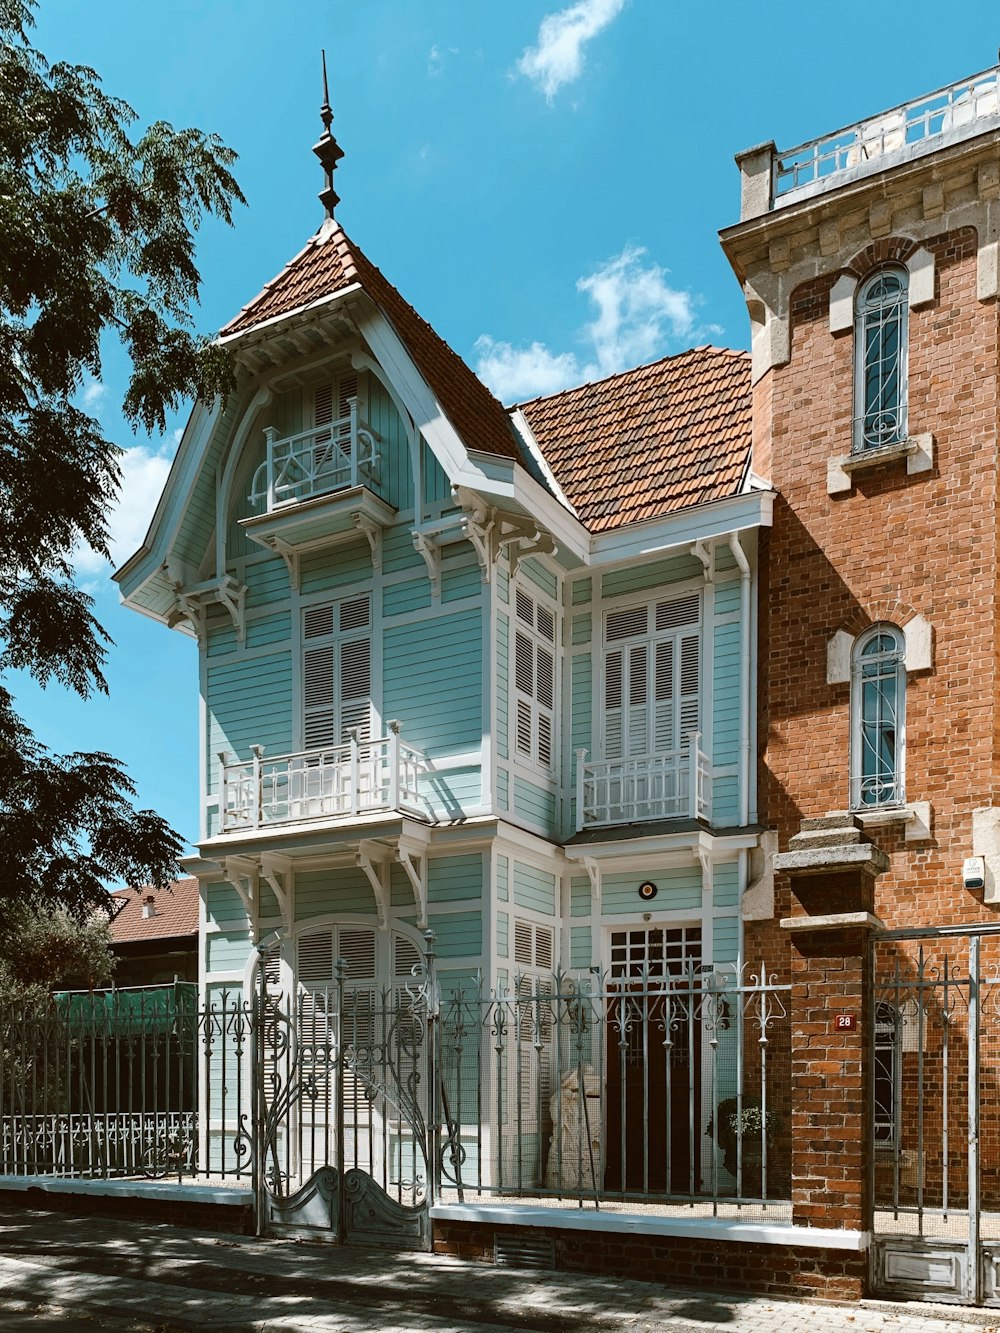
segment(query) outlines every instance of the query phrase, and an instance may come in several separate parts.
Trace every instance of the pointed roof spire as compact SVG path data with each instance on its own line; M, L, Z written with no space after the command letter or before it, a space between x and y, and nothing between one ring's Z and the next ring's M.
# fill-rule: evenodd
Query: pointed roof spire
M334 116L330 105L325 50L322 53L323 87L323 103L320 110L323 132L318 142L314 145L313 150L322 165L324 173L324 187L318 196L324 206L327 219L332 219L336 205L340 202L339 197L333 187L333 173L339 161L345 154L330 131Z

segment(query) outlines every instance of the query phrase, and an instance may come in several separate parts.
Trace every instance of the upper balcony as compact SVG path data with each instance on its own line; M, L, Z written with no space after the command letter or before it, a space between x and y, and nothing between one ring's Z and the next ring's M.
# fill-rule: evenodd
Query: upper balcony
M356 398L350 398L346 416L281 439L273 426L265 429L266 454L253 476L249 500L262 513L240 521L250 539L285 555L317 545L356 538L360 527L369 537L392 521L396 511L373 491L379 475L381 439L359 416Z
M265 758L262 746L253 746L251 761L222 764L222 833L241 831L314 821L347 821L370 814L398 813L426 819L429 812L420 792L421 780L429 768L423 753L401 741L398 723L390 723L388 736L366 742L356 739L310 751Z
M700 734L694 733L687 737L683 749L670 753L587 762L585 750L577 750L576 806L577 831L593 827L674 819L694 819L711 823L712 762L700 749Z
M994 67L880 114L780 153L772 142L737 155L742 179L741 222L823 193L1000 127L1000 67Z

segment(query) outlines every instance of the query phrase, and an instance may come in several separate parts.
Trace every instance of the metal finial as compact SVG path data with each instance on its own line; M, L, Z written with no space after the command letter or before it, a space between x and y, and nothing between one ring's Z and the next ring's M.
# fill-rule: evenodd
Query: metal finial
M328 79L325 49L321 49L323 84L323 102L321 108L321 119L325 130L328 134L333 120L333 115L329 97Z
M339 197L333 187L333 174L337 164L344 154L331 132L332 123L334 118L329 99L327 68L324 48L322 52L323 90L324 99L320 113L323 126L323 132L313 150L322 165L324 173L324 188L318 195L323 204L327 218L332 220Z

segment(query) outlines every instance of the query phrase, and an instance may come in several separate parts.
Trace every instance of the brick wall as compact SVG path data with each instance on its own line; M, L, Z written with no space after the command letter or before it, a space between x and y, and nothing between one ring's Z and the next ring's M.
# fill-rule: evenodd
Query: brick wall
M132 1222L159 1222L206 1230L252 1235L254 1231L252 1204L249 1194L245 1205L236 1205L187 1201L175 1197L156 1199L117 1195L101 1195L84 1192L68 1193L30 1188L26 1190L0 1190L0 1207L66 1212L76 1216L98 1216L115 1218Z
M507 1227L500 1229L489 1224L434 1220L433 1252L479 1262L493 1263L495 1237L500 1231L505 1237L538 1241L543 1236L554 1241L556 1269L625 1277L702 1290L718 1290L852 1301L863 1295L867 1265L866 1255L822 1248L799 1248L677 1237L638 1236L609 1232Z
M852 492L830 497L826 488L826 460L850 453L853 406L853 333L830 334L829 293L838 269L799 287L791 297L791 361L767 374L755 389L754 414L770 425L771 478L780 494L764 556L770 581L766 622L762 627L761 730L764 741L760 804L767 823L778 828L782 849L803 818L846 806L848 800L849 685L826 683L826 643L839 628L855 634L877 618L904 621L918 611L931 622L935 635L934 670L909 676L906 705L906 799L933 803L932 841L907 845L901 826L872 830L872 838L891 856L891 870L879 880L875 910L889 926L984 920L995 913L961 885L961 859L971 853L971 810L997 803L996 444L997 416L997 305L976 299L976 233L967 227L927 242L936 259L937 297L933 305L910 312L909 392L911 432L934 434L934 472L908 476L903 460L857 474ZM771 929L754 927L747 933L751 948L781 949ZM853 270L896 250L889 240L875 253L853 257ZM778 884L778 915L788 910L788 886Z

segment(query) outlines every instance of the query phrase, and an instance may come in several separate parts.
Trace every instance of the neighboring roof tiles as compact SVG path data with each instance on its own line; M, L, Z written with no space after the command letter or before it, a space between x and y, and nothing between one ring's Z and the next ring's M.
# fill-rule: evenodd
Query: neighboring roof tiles
M555 478L585 526L594 534L738 494L748 461L751 439L750 359L748 353L703 346L596 382L519 405Z
M223 338L245 332L269 320L288 314L357 283L386 315L466 447L505 457L520 457L517 440L502 405L454 351L434 331L348 237L339 223L325 224L306 246L221 332Z
M167 889L157 889L150 886L116 891L111 897L120 905L110 924L110 934L113 945L180 937L197 936L199 925L199 891L197 878L185 878L172 883ZM153 900L154 915L148 918L143 915L143 904L150 896Z

